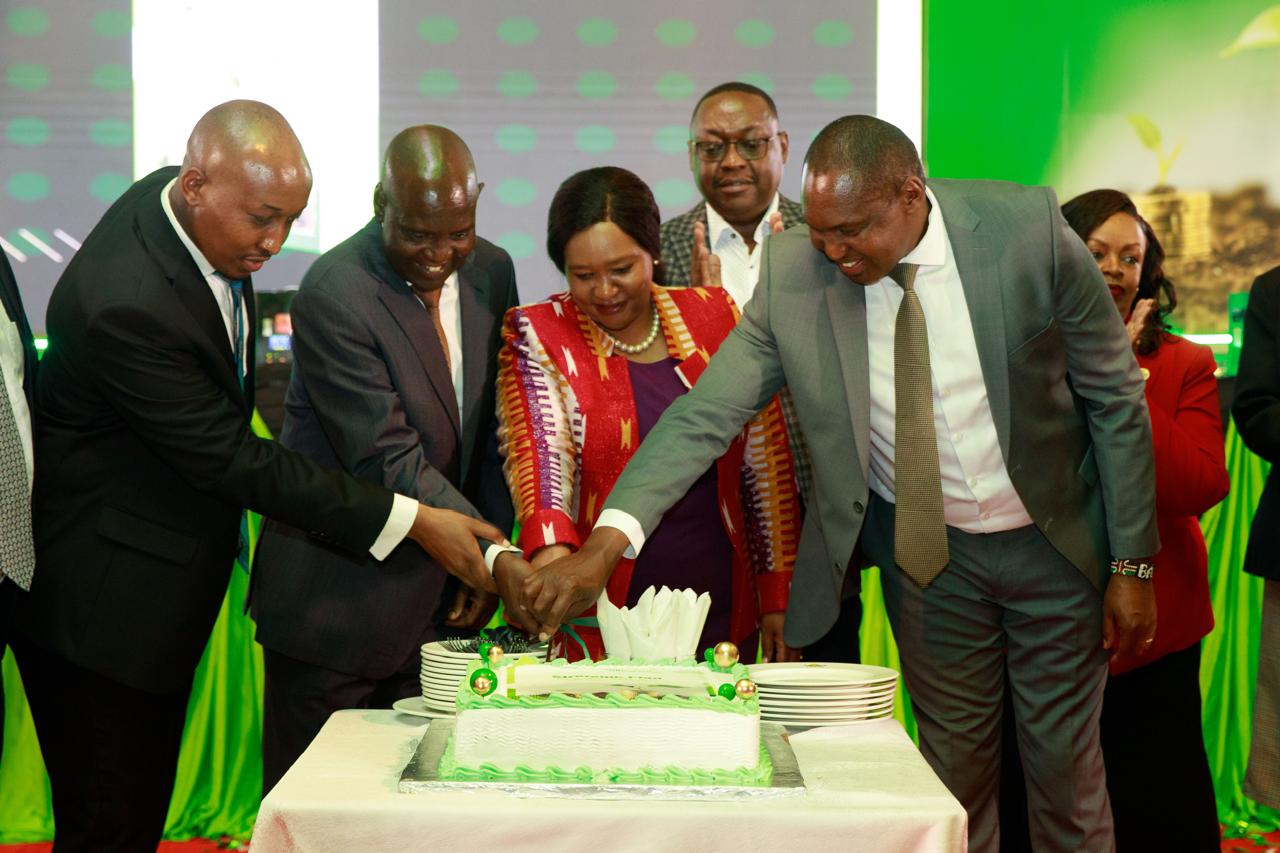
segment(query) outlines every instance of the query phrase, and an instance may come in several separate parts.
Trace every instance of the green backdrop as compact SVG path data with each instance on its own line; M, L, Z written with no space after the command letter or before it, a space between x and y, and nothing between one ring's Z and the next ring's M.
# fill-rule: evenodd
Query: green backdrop
M1226 45L1249 19L1270 4L1243 0L1166 0L1158 5L1136 0L1079 0L1071 4L974 3L969 0L928 0L926 7L926 90L925 153L930 174L939 177L984 177L1060 186L1070 164L1072 135L1103 102L1117 76L1144 74L1143 62L1164 52L1175 63L1190 42ZM241 609L247 577L234 571L225 605L197 674L167 834L170 838L248 834L256 811L260 777L261 657ZM1233 492L1202 520L1210 554L1210 576L1217 627L1205 642L1202 669L1205 704L1205 734L1223 819L1230 828L1270 829L1280 825L1280 816L1250 803L1239 791L1248 749L1261 584L1239 571L1249 523L1268 466L1244 450L1232 429L1226 443ZM47 784L11 656L3 661L7 708L4 759L0 774L0 843L44 839L51 836ZM898 657L879 602L878 573L864 574L863 659L896 667ZM909 730L915 729L905 701L899 711ZM1110 107L1123 112L1134 107L1121 103Z

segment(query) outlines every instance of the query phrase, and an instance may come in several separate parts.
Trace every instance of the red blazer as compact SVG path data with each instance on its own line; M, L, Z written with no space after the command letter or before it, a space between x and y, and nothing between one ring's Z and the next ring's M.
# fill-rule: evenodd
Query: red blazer
M1214 360L1208 349L1167 333L1154 354L1136 356L1146 380L1146 398L1152 424L1156 477L1157 520L1162 550L1156 555L1154 580L1157 603L1157 630L1151 650L1143 657L1110 667L1116 675L1197 643L1213 628L1214 620L1209 594L1206 547L1197 517L1225 498L1229 487Z

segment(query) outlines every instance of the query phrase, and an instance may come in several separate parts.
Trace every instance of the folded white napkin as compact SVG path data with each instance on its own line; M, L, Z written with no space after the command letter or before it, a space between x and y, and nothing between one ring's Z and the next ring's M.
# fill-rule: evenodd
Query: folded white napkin
M609 658L643 659L674 659L697 657L697 646L710 605L709 593L698 594L689 589L673 591L665 586L658 590L651 586L641 596L634 607L616 608L603 592L597 603L597 617L606 653Z

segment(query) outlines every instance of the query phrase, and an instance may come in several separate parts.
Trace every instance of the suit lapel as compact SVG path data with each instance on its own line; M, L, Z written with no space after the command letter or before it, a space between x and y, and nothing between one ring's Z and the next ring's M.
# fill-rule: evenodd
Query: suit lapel
M469 258L458 273L461 346L463 354L463 410L461 414L461 453L460 482L466 482L468 464L472 458L476 437L486 431L486 425L475 423L485 391L489 353L487 349L492 313L488 308L490 282L487 276L480 273Z
M1003 456L1009 458L1010 405L1003 298L1003 286L997 261L998 248L991 245L988 233L983 232L979 216L961 197L943 182L929 182L930 188L938 199L964 292L977 347L989 404Z
M442 406L447 413L456 434L461 435L460 420L455 392L434 325L428 313L407 284L391 283L385 277L378 291L378 296L409 340Z
M154 197L149 195L139 204L136 220L137 232L148 253L172 283L176 297L198 327L204 340L220 358L225 370L216 375L233 398L242 404L248 403L236 375L234 357L222 313L206 281L200 274L194 260L175 232L161 205L158 192ZM251 288L246 289L246 306L251 305ZM245 316L251 320L253 314L250 309Z
M846 404L852 428L852 442L856 448L861 472L865 481L868 477L869 461L869 370L866 331L865 289L843 278L833 264L829 266L829 279L826 285L827 314L840 363Z

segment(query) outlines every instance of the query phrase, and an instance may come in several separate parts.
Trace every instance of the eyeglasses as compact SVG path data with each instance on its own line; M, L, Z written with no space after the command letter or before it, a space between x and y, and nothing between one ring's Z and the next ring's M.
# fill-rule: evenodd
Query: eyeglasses
M748 161L757 160L764 156L771 142L777 134L762 138L719 141L691 141L690 144L697 154L700 160L707 162L720 162L727 154L730 146L734 147L741 158Z

